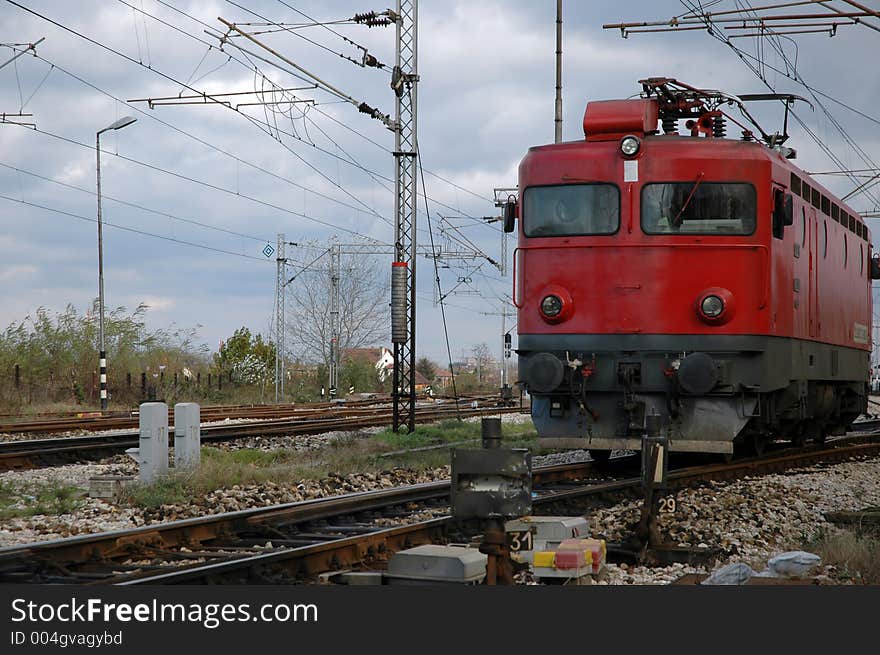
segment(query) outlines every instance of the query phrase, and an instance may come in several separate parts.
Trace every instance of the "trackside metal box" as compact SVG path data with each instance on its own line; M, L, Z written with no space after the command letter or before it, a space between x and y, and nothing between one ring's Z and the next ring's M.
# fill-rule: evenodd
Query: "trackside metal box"
M460 519L483 519L516 517L531 513L531 455L528 449L468 449L452 449L452 477L451 496L453 515Z
M553 516L523 516L523 517L510 520L505 523L505 531L509 533L520 533L531 532L535 549L540 550L547 546L552 547L567 539L588 536L588 521L583 517Z
M487 556L473 548L429 544L398 552L391 557L384 577L389 584L417 584L422 583L457 584L476 584L482 581L486 574Z

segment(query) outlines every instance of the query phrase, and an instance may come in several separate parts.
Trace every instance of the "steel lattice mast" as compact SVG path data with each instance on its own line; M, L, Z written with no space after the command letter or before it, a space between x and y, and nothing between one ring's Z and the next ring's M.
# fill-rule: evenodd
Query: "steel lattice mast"
M285 328L286 317L285 312L285 266L286 262L285 253L285 243L284 234L278 233L277 241L276 263L277 267L276 276L276 308L275 327L276 331L275 346L275 402L278 403L284 399L284 380Z
M396 27L396 62L392 82L396 97L395 146L396 173L395 180L395 261L392 266L392 340L394 344L393 401L393 428L396 433L405 424L411 433L415 428L416 286L416 221L417 183L416 171L417 157L417 0L398 0Z
M329 272L331 285L330 296L330 336L328 376L328 394L331 399L337 395L341 351L339 297L340 271L340 245L334 242L329 248L330 258Z

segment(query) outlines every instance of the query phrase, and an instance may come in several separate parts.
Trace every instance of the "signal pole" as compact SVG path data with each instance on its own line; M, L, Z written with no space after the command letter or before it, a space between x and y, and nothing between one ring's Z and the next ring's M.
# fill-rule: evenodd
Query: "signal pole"
M391 84L396 96L394 129L396 170L395 181L395 260L392 264L392 340L394 345L393 396L393 431L398 432L403 424L411 434L415 429L416 283L416 221L417 179L416 175L417 145L417 27L418 21L417 0L398 0L396 20L396 61Z
M562 139L562 0L557 0L556 31L556 85L555 108L555 143L561 143Z

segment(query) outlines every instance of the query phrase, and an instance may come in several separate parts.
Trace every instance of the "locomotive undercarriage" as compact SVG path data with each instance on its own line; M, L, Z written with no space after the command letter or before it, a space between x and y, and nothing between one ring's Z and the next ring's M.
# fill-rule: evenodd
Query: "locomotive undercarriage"
M868 371L868 356L865 351L800 340L754 336L674 335L520 335L520 379L531 395L533 420L543 445L548 447L585 448L596 451L640 448L646 414L658 414L670 438L670 449L679 451L733 453L736 447L760 453L767 441L786 438L800 445L808 440L821 442L828 434L841 434L867 406L867 384L858 374ZM541 348L550 344L570 347L562 350Z

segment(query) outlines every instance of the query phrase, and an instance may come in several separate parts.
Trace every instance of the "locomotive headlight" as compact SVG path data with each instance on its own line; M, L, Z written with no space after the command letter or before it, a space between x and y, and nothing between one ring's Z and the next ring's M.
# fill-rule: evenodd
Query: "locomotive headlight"
M620 143L620 149L623 155L630 157L635 155L639 152L640 146L640 140L635 136L630 135L623 138Z
M563 305L562 301L557 295L546 295L541 302L541 310L544 315L548 317L556 317L562 311Z
M719 296L713 295L707 295L702 301L700 307L703 314L710 318L715 318L721 315L725 307L724 301Z

